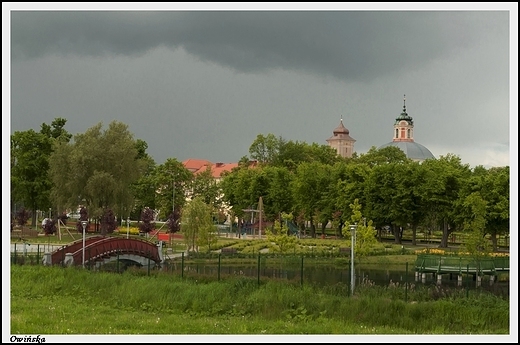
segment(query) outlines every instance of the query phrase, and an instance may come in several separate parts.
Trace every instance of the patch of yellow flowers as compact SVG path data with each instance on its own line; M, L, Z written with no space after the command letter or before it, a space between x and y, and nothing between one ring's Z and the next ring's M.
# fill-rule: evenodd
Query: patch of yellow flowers
M445 255L454 255L459 256L470 255L470 253L466 252L444 251L446 250L441 249L431 248L423 248L425 249L417 250L416 249L415 254L424 254ZM508 257L511 255L507 252L499 252L497 253L490 253L490 256L499 257Z

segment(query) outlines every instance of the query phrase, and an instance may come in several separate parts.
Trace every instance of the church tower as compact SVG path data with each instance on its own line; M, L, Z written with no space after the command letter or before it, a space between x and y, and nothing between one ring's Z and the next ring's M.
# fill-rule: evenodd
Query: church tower
M334 148L339 156L348 158L352 157L354 150L354 144L356 140L350 137L348 129L344 127L341 117L340 123L333 131L333 136L326 140L330 147Z
M405 153L407 157L415 161L421 162L427 159L435 159L434 155L430 151L429 149L419 143L415 142L413 134L414 124L413 119L406 111L406 107L405 103L406 99L404 95L403 100L403 109L400 115L395 120L393 128L393 137L392 141L377 148L380 149L389 146L394 146L400 148Z

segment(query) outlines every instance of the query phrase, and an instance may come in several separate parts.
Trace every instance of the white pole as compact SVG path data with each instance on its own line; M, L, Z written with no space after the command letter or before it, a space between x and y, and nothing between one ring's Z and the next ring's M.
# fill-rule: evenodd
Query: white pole
M83 244L82 251L82 265L84 269L85 265L85 226L83 226L83 241L82 246Z
M127 217L127 240L129 237L129 229L130 219L131 218Z
M85 230L87 223L87 221L82 221L83 233L83 238L82 245L83 243L82 250L82 263L83 269L85 266L85 237L86 235Z
M353 297L355 285L355 279L354 260L354 255L355 241L355 237L356 225L352 225L351 228L351 294Z

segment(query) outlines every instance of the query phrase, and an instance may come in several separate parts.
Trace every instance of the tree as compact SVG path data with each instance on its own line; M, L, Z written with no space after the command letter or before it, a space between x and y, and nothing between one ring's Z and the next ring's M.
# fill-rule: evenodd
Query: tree
M379 149L373 146L369 150L368 152L355 157L352 161L356 163L364 163L373 166L391 163L397 163L397 164L406 162L410 160L406 155L400 148L393 146L387 146Z
M49 175L50 156L53 150L53 144L60 142L68 142L71 136L64 128L66 120L61 118L56 118L50 125L42 123L40 132L36 132L32 129L25 131L16 131L11 137L11 198L14 203L21 203L32 209L32 226L36 226L36 211L39 209L46 209L51 207L50 192L52 184Z
M172 234L180 231L180 220L181 216L180 209L179 207L176 207L173 213L172 213L168 216L167 225L170 234L171 233Z
M30 215L28 211L23 207L17 211L15 216L17 224L21 227L25 226L25 225L30 217Z
M285 144L285 140L280 137L278 138L273 134L270 133L265 136L261 134L257 135L256 139L254 140L249 149L250 157L255 160L262 164L271 164L275 162L279 153L281 145Z
M465 243L466 249L473 258L478 261L483 256L488 254L490 248L489 241L485 238L486 220L486 202L482 198L478 192L475 192L465 198L464 206L468 215L464 223L464 231L468 233Z
M276 247L272 248L279 252L285 254L296 246L297 241L296 237L288 234L289 232L287 222L292 220L293 217L292 214L282 213L281 217L283 221L283 224L278 220L274 220L274 224L272 229L266 229L267 241L274 243Z
M113 233L117 226L114 213L111 208L106 208L108 209L105 209L102 217L100 222L101 226L101 235L105 236L108 232L109 234Z
M331 166L315 162L310 163L303 163L298 166L296 173L290 187L292 192L296 209L303 211L306 219L310 222L311 230L311 237L315 237L315 226L317 217L325 207L326 198L325 193L328 189L331 182ZM329 214L330 218L332 217L332 213Z
M50 173L53 183L52 193L54 204L67 207L74 208L80 203L88 207L92 218L99 220L106 208L117 210L121 213L133 209L134 199L131 186L147 171L149 161L142 157L143 144L135 140L127 125L117 121L112 121L106 130L102 131L102 123L99 123L82 134L75 135L73 143L57 142L51 157Z
M211 212L211 208L209 205L205 204L201 197L194 197L184 208L181 216L182 222L182 226L181 230L184 235L184 239L187 246L188 250L198 251L198 246L207 246L209 251L212 244L216 243L217 239L215 233L215 227L212 221Z
M139 226L140 232L144 232L147 236L151 231L155 229L154 215L154 211L148 207L145 207L142 212L141 215Z
M193 198L199 196L202 198L205 203L212 206L214 210L220 209L222 205L221 196L221 191L219 185L213 176L211 166L207 166L205 170L201 172L196 174L193 178L191 182L191 197Z
M57 232L57 219L47 219L47 220L43 226L43 228L45 235L51 235Z
M350 205L352 212L351 221L347 227L343 228L343 235L346 237L351 238L350 225L356 225L355 236L355 252L361 256L368 255L373 248L377 246L376 231L372 225L372 221L370 219L367 223L361 212L361 206L356 198L353 204Z
M153 182L157 193L156 198L156 204L158 207L165 215L173 213L174 209L182 209L186 202L186 198L190 195L191 180L193 179L193 173L186 169L184 165L175 158L168 158L165 162L157 167L152 174L153 178Z
M461 163L460 157L450 154L435 159L427 159L420 164L424 170L424 181L425 185L421 192L425 204L426 212L425 218L436 220L434 226L442 228L442 237L440 247L444 248L448 247L448 239L450 234L455 231L462 222L458 221L460 211L457 206L460 194L463 190L464 185L471 175L471 171L469 165Z
M80 217L77 222L76 224L76 228L78 233L82 233L84 231L83 228L82 223L83 221L87 221L88 223L88 212L86 208L87 207L82 206L79 211ZM88 226L87 224L87 228L86 226L85 231L87 230Z

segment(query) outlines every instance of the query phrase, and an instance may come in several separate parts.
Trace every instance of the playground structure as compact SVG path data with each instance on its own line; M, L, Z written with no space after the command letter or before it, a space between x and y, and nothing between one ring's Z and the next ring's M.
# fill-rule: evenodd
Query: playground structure
M103 236L94 236L85 239L84 247L82 240L77 240L50 253L45 253L42 262L45 265L80 266L96 267L117 260L127 260L132 261L142 266L159 267L164 260L162 253L162 243L155 244L146 240L135 238L107 237Z

